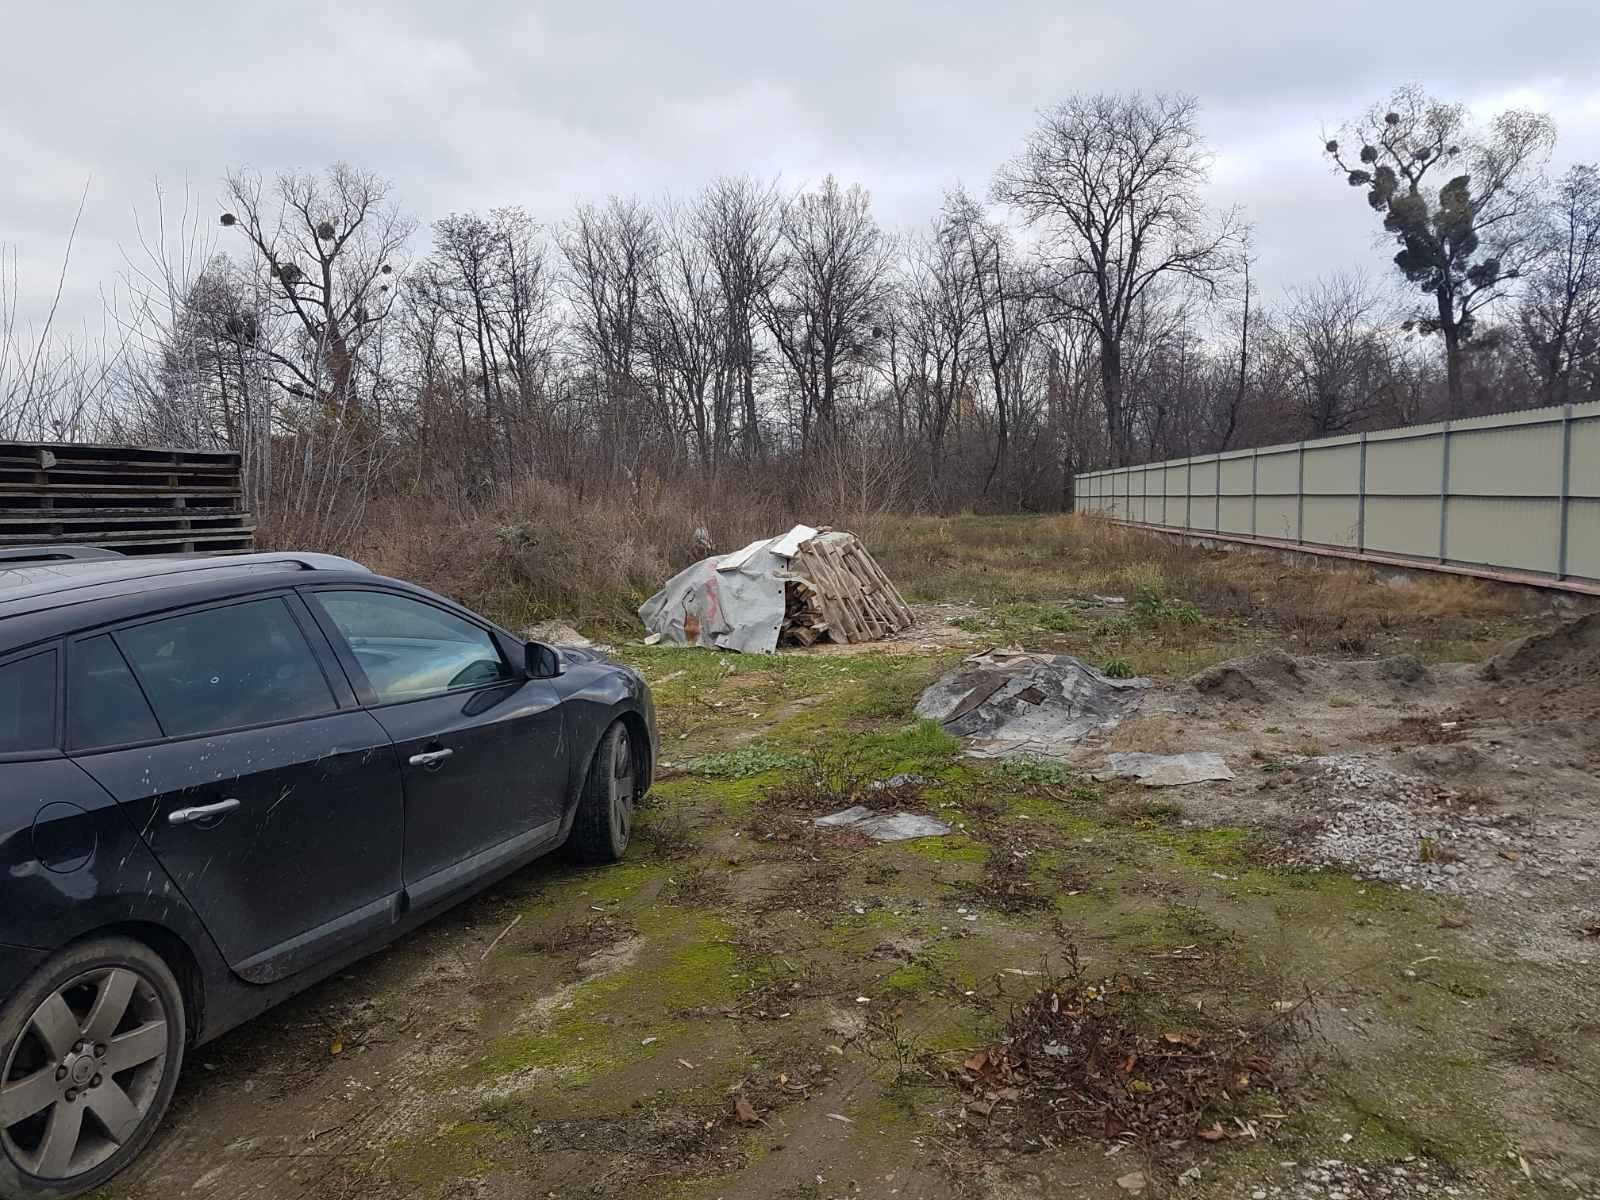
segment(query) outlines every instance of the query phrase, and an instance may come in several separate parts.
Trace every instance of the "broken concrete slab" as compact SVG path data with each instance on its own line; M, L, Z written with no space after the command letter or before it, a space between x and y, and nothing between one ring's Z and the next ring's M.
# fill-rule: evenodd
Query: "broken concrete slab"
M815 819L813 823L818 827L831 828L847 828L864 834L882 842L891 842L943 835L951 833L951 827L925 815L905 812L881 813L863 806L856 806L837 813Z
M1120 752L1107 755L1105 768L1092 774L1096 780L1133 779L1148 787L1181 786L1200 782L1233 780L1234 775L1220 755L1213 752L1190 752L1173 755L1161 755L1138 752Z
M1009 646L969 657L923 692L914 711L921 718L936 720L950 733L968 740L967 755L983 758L1022 754L1062 758L1089 735L1112 728L1136 710L1152 685L1148 678L1113 679L1073 656L1033 653Z

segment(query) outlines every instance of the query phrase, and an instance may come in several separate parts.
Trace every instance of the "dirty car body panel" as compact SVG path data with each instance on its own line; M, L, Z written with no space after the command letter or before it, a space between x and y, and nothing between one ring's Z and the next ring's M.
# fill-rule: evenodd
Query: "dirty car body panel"
M639 759L641 795L653 775L656 731L649 691L637 673L591 654L532 647L466 609L412 584L381 578L346 560L304 553L201 560L115 559L0 572L0 1006L53 951L110 932L151 945L184 984L190 1042L201 1044L360 958L563 843L573 826L589 763L610 724L625 720ZM423 678L414 695L378 695L372 673L317 594L331 590L375 592L432 610L486 649L442 682ZM7 711L5 668L25 660L29 694ZM221 665L197 675L182 664L197 643ZM7 722L22 722L38 744L7 745ZM254 641L238 636L238 617L257 621ZM555 666L536 678L534 661ZM368 646L368 666L384 656Z

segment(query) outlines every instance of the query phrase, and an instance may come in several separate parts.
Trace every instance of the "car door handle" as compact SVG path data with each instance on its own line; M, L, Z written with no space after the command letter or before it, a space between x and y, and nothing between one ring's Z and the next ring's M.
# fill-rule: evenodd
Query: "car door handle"
M453 750L448 748L441 749L415 754L409 758L409 764L413 766L430 767L437 766L453 755Z
M228 813L241 807L241 801L235 798L230 798L210 805L172 810L168 817L169 824L175 826L199 822Z

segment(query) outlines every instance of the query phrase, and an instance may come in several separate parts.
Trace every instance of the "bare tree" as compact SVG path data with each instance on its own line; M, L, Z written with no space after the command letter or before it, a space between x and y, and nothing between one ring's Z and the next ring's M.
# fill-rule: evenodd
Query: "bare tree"
M800 403L799 434L801 457L805 459L814 433L824 443L838 432L837 402L842 392L859 378L860 369L870 356L875 333L882 335L892 243L872 217L868 192L856 185L844 189L830 175L816 191L795 196L783 206L780 221L779 267L770 286L758 299L760 313L779 350Z
M1019 157L999 170L992 190L996 198L1017 208L1027 222L1049 235L1040 248L1059 279L1062 303L1071 305L1097 334L1103 399L1115 463L1126 462L1128 449L1124 403L1124 338L1142 299L1157 282L1180 278L1210 289L1223 265L1234 230L1231 215L1215 226L1208 221L1198 194L1208 175L1209 157L1197 126L1198 102L1188 96L1075 95L1044 116ZM1087 290L1064 285L1081 279L1089 282Z
M1563 176L1545 207L1545 254L1529 277L1525 303L1521 311L1521 330L1545 405L1570 401L1573 377L1584 364L1600 359L1600 166L1576 165Z
M1287 368L1288 381L1302 423L1303 436L1327 436L1348 430L1375 409L1377 398L1376 380L1381 373L1380 333L1385 317L1380 296L1363 276L1345 273L1320 280L1308 288L1291 290L1287 308L1282 317L1277 346Z
M321 176L306 174L279 176L268 200L258 175L235 171L226 180L230 208L220 218L225 227L238 229L265 264L270 277L273 309L298 330L298 346L269 349L268 354L279 371L275 381L286 391L302 399L325 404L342 419L355 413L362 403L361 353L396 301L390 277L415 225L388 200L389 184L378 177L340 163Z
M1400 247L1393 260L1404 277L1429 297L1429 309L1413 317L1412 326L1424 334L1439 333L1445 344L1449 415L1461 411L1463 400L1462 351L1474 334L1478 314L1503 294L1508 283L1520 277L1541 251L1536 216L1536 173L1554 142L1554 127L1548 115L1512 110L1496 115L1485 134L1473 129L1465 105L1440 103L1413 86L1397 90L1386 105L1373 106L1356 124L1351 134L1360 141L1357 164L1334 138L1325 142L1325 151L1352 188L1367 188L1366 199ZM1432 185L1445 178L1435 194Z
M778 268L778 249L781 233L782 199L775 184L760 183L747 177L722 178L714 182L700 198L694 213L698 234L713 264L720 290L720 304L727 329L724 342L739 394L739 440L747 461L764 461L765 451L757 400L758 336L761 323L761 301L771 287Z
M984 355L990 378L995 415L995 450L982 490L987 494L997 475L1005 477L1013 425L1021 397L1011 385L1021 381L1017 372L1041 315L1041 297L1034 280L1016 260L1008 233L1000 223L988 219L974 200L958 189L946 195L941 235L955 242L967 259L981 325Z
M731 325L721 307L722 294L713 254L704 239L704 226L693 214L668 205L661 216L662 248L648 283L644 343L656 385L667 397L674 430L692 442L697 460L715 479L727 455L732 427L732 379L736 354L730 356L726 341Z
M628 471L637 485L645 456L655 436L670 433L670 414L645 377L642 354L649 293L661 250L661 233L655 215L637 201L611 197L604 209L582 204L561 234L560 245L567 269L565 282L572 311L571 327L576 352L590 379L598 446L614 478Z
M901 393L901 381L914 416L917 431L926 448L928 484L935 500L941 499L951 430L960 420L963 405L974 400L979 298L973 263L966 246L945 221L940 223L926 236L909 242L905 273L900 289L901 306L890 335L892 374L897 400Z

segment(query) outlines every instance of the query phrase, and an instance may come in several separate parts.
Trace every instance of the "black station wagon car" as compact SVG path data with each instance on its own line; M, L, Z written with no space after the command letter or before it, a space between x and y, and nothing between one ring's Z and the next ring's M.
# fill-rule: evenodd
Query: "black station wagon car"
M524 642L449 600L335 557L290 552L207 559L139 559L55 548L36 552L0 551L0 1198L69 1197L99 1185L138 1155L167 1108L186 1052L326 976L538 856L562 846L589 862L619 859L627 845L634 806L652 781L656 737L652 701L638 674L590 653Z

